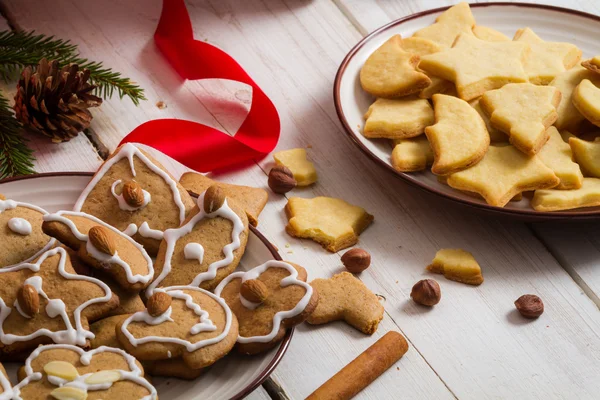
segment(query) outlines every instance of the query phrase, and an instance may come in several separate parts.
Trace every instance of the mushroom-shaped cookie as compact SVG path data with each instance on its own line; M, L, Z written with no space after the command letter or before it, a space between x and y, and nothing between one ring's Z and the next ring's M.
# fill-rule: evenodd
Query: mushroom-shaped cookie
M119 147L105 162L82 193L75 206L75 211L81 211L95 216L120 230L124 231L144 246L150 255L156 256L165 229L179 227L193 206L193 200L184 188L153 158L133 144L128 143Z
M26 263L13 267L0 270L0 357L7 359L15 358L19 352L34 348L39 344L50 343L71 344L86 346L93 335L89 330L88 322L99 319L118 306L118 297L114 296L107 285L97 279L75 274L66 250L60 247L46 251L34 264Z
M238 334L238 324L237 319L224 300L203 289L190 287L177 287L154 291L148 300L146 310L133 314L123 321L118 323L116 329L117 338L124 348L141 361L168 362L178 359L182 360L189 370L198 370L211 365L224 356L234 347Z
M166 230L155 264L156 277L148 289L148 293L159 287L167 287L181 285L188 285L209 290L214 289L221 280L235 270L244 252L248 237L248 220L244 209L230 198L225 196L223 191L219 186L213 185L197 198L197 205L180 228Z
M132 356L120 349L108 347L102 347L88 351L69 345L47 345L38 347L27 359L25 364L18 372L21 382L13 388L13 398L24 399L57 399L90 400L94 399L147 400L158 400L157 390L144 378L144 371L140 363Z
M0 268L9 267L16 265L23 262L29 262L40 256L43 252L51 248L55 241L51 238L42 232L42 224L43 216L47 214L45 210L30 204L6 199L0 194Z
M153 262L143 246L136 242L130 237L92 215L79 212L65 211L44 216L43 231L49 235L54 237L71 248L78 251L79 258L89 266L103 271L111 275L120 286L127 290L134 291L140 291L149 285L154 275Z
M215 290L215 294L223 298L238 318L240 334L237 340L237 349L242 353L253 354L270 349L285 336L286 330L304 321L316 308L318 301L318 293L306 282L307 276L306 270L302 267L291 263L272 260L245 272L236 272L224 279Z

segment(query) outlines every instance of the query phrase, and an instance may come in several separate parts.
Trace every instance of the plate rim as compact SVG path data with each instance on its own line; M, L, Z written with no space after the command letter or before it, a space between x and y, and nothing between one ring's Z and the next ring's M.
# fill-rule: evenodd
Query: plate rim
M289 347L295 328L288 329L279 346L273 358L261 373L251 382L229 399L236 400L242 399L254 391L270 376L281 360ZM23 181L32 179L54 177L74 176L93 177L95 172L71 171L64 172L49 172L32 174L6 178L0 180L0 185L7 183L18 181ZM277 249L256 227L249 225L250 231L257 236L260 241L265 245L275 260L279 261L283 260ZM197 195L190 192L193 197L197 197Z
M341 80L349 63L358 51L375 36L384 31L408 21L444 11L452 7L452 5L422 11L405 16L392 21L376 29L364 37L355 45L351 49L343 59L336 73L333 88L334 105L338 117L346 134L360 150L379 165L391 172L398 178L412 186L429 193L469 208L493 214L533 220L557 220L572 219L583 220L600 218L600 211L586 211L584 207L579 211L568 210L552 212L546 211L538 211L526 209L509 209L478 202L460 197L451 193L445 193L433 186L428 185L415 178L408 173L396 171L393 167L381 159L369 149L356 137L345 116L341 101ZM550 10L555 12L578 16L592 20L600 24L600 16L577 10L545 4L514 2L490 2L488 3L469 3L470 8L479 8L499 6L504 7L520 7L540 10Z

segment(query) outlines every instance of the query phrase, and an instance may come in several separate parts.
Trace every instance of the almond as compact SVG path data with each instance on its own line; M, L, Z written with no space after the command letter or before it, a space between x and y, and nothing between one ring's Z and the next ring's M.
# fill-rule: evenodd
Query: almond
M370 254L366 251L359 248L355 248L348 251L341 257L341 261L349 272L354 273L359 273L365 270L370 266L371 258Z
M127 181L124 185L122 190L122 194L125 201L129 206L134 207L139 207L143 205L145 200L143 191L141 186L137 182L133 181Z
M247 300L254 303L262 303L267 298L269 293L267 288L265 284L261 281L257 279L251 279L242 283L240 290L240 294Z
M296 187L297 183L290 169L282 165L277 165L271 169L268 176L268 185L273 192L280 194L284 194Z
M90 229L88 233L88 237L92 245L99 251L106 254L110 255L114 255L116 252L116 246L114 242L113 238L107 228L103 227L98 224Z
M18 295L18 302L21 308L27 315L32 316L38 313L40 304L39 295L36 289L32 285L26 284L19 289Z
M219 186L215 185L211 185L206 191L204 195L204 199L203 206L205 212L209 214L214 212L218 210L224 203L225 199L225 195Z
M167 293L163 292L155 292L148 300L147 305L147 309L149 314L153 317L157 317L167 311L167 310L171 305L172 299Z
M70 386L63 386L57 388L53 390L50 394L54 399L61 400L85 400L87 397L87 392L82 389L76 387Z

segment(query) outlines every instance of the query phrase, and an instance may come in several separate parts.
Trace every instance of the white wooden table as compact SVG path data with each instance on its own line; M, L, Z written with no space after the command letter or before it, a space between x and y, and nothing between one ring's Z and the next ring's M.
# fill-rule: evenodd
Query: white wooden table
M530 224L478 215L406 186L389 173L375 166L347 139L337 119L332 100L332 84L337 67L347 52L361 37L384 23L411 13L455 2L438 0L211 0L188 2L196 38L208 41L232 55L267 93L279 109L282 125L278 149L306 147L321 176L315 187L293 191L294 196L332 195L363 206L375 216L375 223L361 237L360 246L372 253L373 265L359 277L369 288L385 297L385 317L375 335L368 337L341 323L315 327L299 326L285 357L265 386L274 397L302 399L387 331L400 330L410 342L410 350L400 362L359 395L366 399L600 399L600 229L597 223L578 224L560 223ZM155 49L152 38L160 11L160 0L5 0L10 24L69 39L78 44L83 55L123 72L145 88L148 100L136 108L129 100L111 99L95 110L90 138L83 135L59 146L34 137L38 172L74 170L93 171L126 134L145 120L169 117L192 119L235 133L248 107L250 95L246 87L216 82L183 82ZM438 278L443 290L442 302L430 311L417 306L408 299L412 284L427 275L423 269L440 247L461 247L473 252L483 268L485 283L475 288ZM293 239L285 233L284 197L272 193L258 227L281 251L284 258L307 266L310 278L327 277L341 270L340 254L330 254L312 242ZM272 159L267 158L246 169L214 176L223 181L265 187ZM521 319L514 309L513 301L524 293L537 293L547 306L543 317L532 322ZM600 2L589 0L545 0L549 3L600 14ZM263 387L249 397L254 399L271 397ZM167 108L157 108L157 101L165 101Z

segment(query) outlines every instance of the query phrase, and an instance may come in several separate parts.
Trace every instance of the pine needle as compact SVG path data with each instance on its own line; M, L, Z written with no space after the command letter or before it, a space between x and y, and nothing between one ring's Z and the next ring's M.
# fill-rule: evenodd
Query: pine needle
M30 174L35 172L33 168L33 163L34 159L33 152L27 145L26 140L22 135L22 126L15 117L7 99L0 95L0 179L2 179L13 176Z

